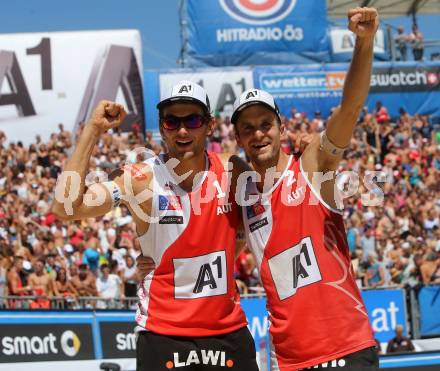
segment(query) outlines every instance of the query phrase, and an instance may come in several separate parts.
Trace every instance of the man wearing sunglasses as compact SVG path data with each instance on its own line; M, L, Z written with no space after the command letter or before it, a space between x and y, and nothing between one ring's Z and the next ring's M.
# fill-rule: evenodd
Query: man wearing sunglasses
M240 221L239 207L229 199L228 185L224 178L225 168L217 155L205 152L206 141L212 130L212 120L208 98L203 87L188 81L183 81L173 87L167 95L158 105L161 134L167 148L167 153L133 165L126 166L114 174L111 181L85 186L85 176L92 151L101 134L110 128L118 126L126 115L123 107L111 102L101 102L86 125L75 150L58 182L53 210L57 216L65 220L71 220L104 215L119 203L124 203L130 210L135 223L143 254L152 258L156 268L144 278L138 289L139 303L136 317L138 338L137 343L137 371L157 371L181 368L187 370L230 368L240 371L257 371L255 346L242 310L233 275L237 227ZM72 190L75 176L71 172L78 174L81 180L79 190ZM74 194L69 213L64 195ZM91 205L91 201L103 196L99 206Z
M284 130L274 98L267 92L255 89L244 92L235 103L231 122L235 125L237 142L245 151L258 175L255 179L255 187L251 192L256 204L242 208L247 243L256 257L261 279L266 292L271 322L271 371L286 371L306 369L339 369L349 371L369 371L378 369L378 359L374 349L375 344L366 309L354 278L340 204L336 199L334 172L337 168L344 150L349 144L357 119L368 93L370 83L374 38L379 23L377 11L372 8L357 8L348 11L349 29L357 35L353 59L346 77L341 105L334 111L327 124L326 130L308 146L300 157L289 156L281 150L280 137ZM277 182L265 182L269 176Z

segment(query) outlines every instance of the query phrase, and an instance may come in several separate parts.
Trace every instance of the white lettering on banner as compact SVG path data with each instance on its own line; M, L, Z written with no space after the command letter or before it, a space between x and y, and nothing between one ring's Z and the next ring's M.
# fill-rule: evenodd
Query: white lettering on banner
M423 71L407 72L399 71L398 73L382 74L372 74L371 81L371 87L380 86L406 86L427 85L428 83L427 73Z
M30 355L34 354L38 355L45 354L58 354L58 350L55 344L57 338L51 333L47 334L49 335L43 337L35 336L31 337L23 336L19 336L13 337L7 336L3 337L2 342L2 353L8 356L15 355Z
M255 339L257 335L257 333L260 338L264 338L267 334L268 326L268 318L269 317L265 316L262 318L263 322L262 323L260 317L254 316L251 321L249 321L248 327L254 339Z
M374 309L371 313L371 321L374 332L386 332L394 330L397 324L397 312L399 312L399 309L394 301L391 301L388 308L378 308Z
M135 350L136 348L136 335L133 333L126 334L124 333L118 333L116 336L116 346L118 350L122 351L131 350Z
M284 29L277 27L261 27L239 28L233 28L217 29L217 42L220 43L224 42L263 41L302 41L304 37L304 32L302 28L298 27L294 28L293 25L286 25Z

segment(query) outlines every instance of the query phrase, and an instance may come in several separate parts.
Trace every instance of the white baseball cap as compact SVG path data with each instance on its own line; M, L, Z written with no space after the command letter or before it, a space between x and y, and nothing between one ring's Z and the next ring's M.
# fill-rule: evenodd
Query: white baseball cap
M238 119L239 114L242 110L251 105L258 104L262 104L266 106L270 109L274 111L280 120L281 122L280 112L278 107L272 95L265 91L257 89L249 89L244 92L235 100L234 105L234 111L231 118L231 121L234 125Z
M160 110L166 104L179 101L190 101L201 104L208 114L211 111L209 99L206 92L204 88L198 84L187 80L183 80L178 83L172 87L170 91L166 92L165 97L158 103L157 108Z

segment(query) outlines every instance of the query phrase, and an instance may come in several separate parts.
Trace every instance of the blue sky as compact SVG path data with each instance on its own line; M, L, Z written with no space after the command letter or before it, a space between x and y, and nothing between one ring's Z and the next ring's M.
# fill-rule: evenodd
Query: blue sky
M2 2L2 15L0 25L0 33L33 32L106 29L133 28L139 29L142 34L144 68L148 69L177 67L176 62L180 49L180 43L178 9L178 0L127 0L123 1L109 0L76 0L72 1L56 0L8 0Z
M60 0L3 0L2 5L2 15L0 25L0 33L32 32L107 29L130 28L140 29L142 35L143 51L143 63L145 69L170 68L178 67L176 63L180 49L180 35L178 11L178 0L127 0L123 1L111 0L76 0L72 1ZM425 39L438 39L438 15L420 17L421 30L425 35ZM384 21L396 26L402 23L409 32L411 21L411 17L403 17L399 19Z

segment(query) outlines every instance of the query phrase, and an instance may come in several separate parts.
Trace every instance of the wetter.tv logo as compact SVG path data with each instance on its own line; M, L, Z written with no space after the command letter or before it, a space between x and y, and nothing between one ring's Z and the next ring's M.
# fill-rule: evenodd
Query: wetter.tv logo
M283 19L292 11L296 4L296 0L219 0L221 5L228 15L239 21L250 24L256 24L261 25L274 23Z

